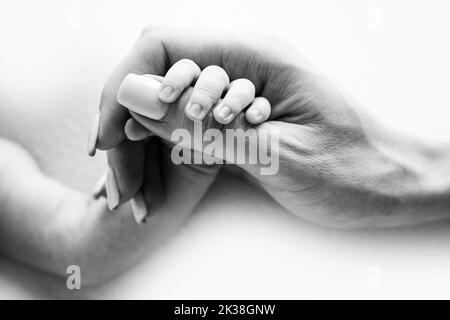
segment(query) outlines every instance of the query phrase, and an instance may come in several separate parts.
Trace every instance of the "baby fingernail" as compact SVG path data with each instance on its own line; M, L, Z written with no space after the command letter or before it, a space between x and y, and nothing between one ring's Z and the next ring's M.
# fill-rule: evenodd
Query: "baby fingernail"
M193 103L188 106L187 110L189 114L190 115L197 120L201 120L200 118L202 114L203 111L201 105L197 103Z
M95 117L91 126L90 132L88 141L87 150L88 155L92 157L95 156L96 152L96 147L98 138L100 121L100 113L98 113Z
M111 167L108 171L106 185L107 203L110 211L114 210L118 207L119 203L119 199L120 195L114 170Z
M217 114L223 121L227 121L231 119L233 116L233 114L231 108L227 106L222 106L218 112Z
M249 111L254 119L257 121L262 118L262 114L260 110L255 108L256 109L253 109Z
M135 219L138 224L142 224L146 222L146 219L148 215L148 211L146 203L141 190L136 195L131 201L131 206L133 214Z
M166 86L162 88L159 94L159 98L165 102L172 102L176 92L175 91L172 87L168 86Z

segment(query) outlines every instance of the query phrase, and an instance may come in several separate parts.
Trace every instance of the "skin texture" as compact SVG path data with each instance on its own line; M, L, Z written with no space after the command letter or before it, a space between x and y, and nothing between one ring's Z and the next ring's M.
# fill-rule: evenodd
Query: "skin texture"
M257 167L243 167L254 181L265 189L281 204L300 217L319 224L337 227L363 227L403 225L446 218L448 214L448 171L448 150L431 149L380 130L360 117L354 108L321 78L308 70L296 52L280 44L273 53L274 39L231 40L225 36L200 38L162 29L156 33L146 30L130 56L136 65L117 68L103 92L101 139L98 146L105 149L115 146L109 153L109 161L116 161L130 188L123 188L122 200L133 195L133 190L146 186L151 215L145 225L139 227L133 220L128 204L120 206L112 215L107 209L105 200L93 201L88 195L53 179L42 171L31 155L19 145L1 139L0 147L0 249L16 259L64 277L67 265L78 264L83 271L83 284L99 283L115 276L147 255L185 222L216 176L219 166L173 166L168 158L170 147L164 140L165 133L161 131L158 139L124 143L124 125L129 119L129 113L118 112L122 106L108 106L107 102L115 102L114 87L127 72L155 73L159 70L150 63L166 56L148 54L160 47L161 41L172 41L172 59L186 57L198 61L204 56L203 66L218 64L228 71L231 79L246 77L255 84L256 95L268 98L272 104L272 117L261 128L275 128L281 132L280 171L276 176L259 176ZM62 109L54 108L48 114L31 104L29 111L19 104L14 107L4 106L18 113L1 112L5 117L0 127L2 136L22 140L32 154L51 154L49 146L55 146L54 159L64 148L52 141L62 136L50 137L46 148L39 136L33 141L33 136L63 119L59 116ZM189 96L188 91L172 109L170 117L177 127L191 128L192 122L186 118L183 107ZM79 109L74 107L71 120L60 124L66 131L64 146L78 140L80 134L73 134L80 125ZM130 158L139 159L139 152L144 159L138 180L134 180L135 171L130 170L135 163ZM246 127L243 113L229 127ZM154 124L137 118L141 126L156 128ZM146 53L144 60L135 59L138 52ZM31 128L34 122L35 131L25 132L21 128ZM50 114L55 114L54 121L45 122ZM179 52L174 49L184 44L187 48ZM205 125L217 125L212 121L204 121ZM30 123L24 122L28 115Z
M37 268L65 278L67 267L71 265L79 265L82 272L82 286L99 284L109 280L151 254L185 223L215 178L220 166L184 166L180 171L167 157L169 153L168 145L155 138L146 140L145 156L153 166L147 169L143 178L151 183L145 184L149 205L149 214L144 225L137 225L133 218L130 203L123 204L113 212L108 211L106 199L94 200L90 192L106 168L100 153L96 159L89 159L84 153L84 145L89 126L86 116L93 113L89 100L78 93L88 91L92 86L88 83L82 89L73 91L64 105L53 101L45 94L31 100L21 99L23 95L16 96L7 104L0 105L0 112L3 116L0 120L0 215L0 251L18 260ZM118 162L123 165L120 156L144 142L126 143L123 149L118 148ZM1 93L6 96L7 87ZM24 84L23 90L28 91ZM183 112L182 119L186 118Z
M95 183L84 186L94 172L105 171L104 166L88 166L94 162L101 163L101 159L76 158L76 154L84 152L80 140L81 133L88 130L88 123L83 124L79 113L87 115L89 111L85 103L78 109L74 108L78 102L73 98L74 105L70 105L61 112L56 112L59 106L55 105L50 114L45 116L46 132L35 141L34 136L42 129L43 121L35 121L44 111L39 105L32 105L30 109L22 107L12 108L5 106L1 110L4 115L0 135L11 139L0 138L0 226L0 250L9 256L39 269L64 277L68 266L77 264L82 271L82 285L96 285L109 280L151 254L187 221L216 176L220 166L182 166L181 170L167 158L170 154L169 146L156 137L123 145L133 148L145 142L146 148L145 158L154 165L146 169L144 179L148 183L143 186L148 192L146 201L151 203L145 224L139 225L134 221L129 203L123 204L112 212L108 210L105 198L95 200L89 192ZM176 120L184 122L186 118L183 111ZM61 178L65 173L76 178L70 180ZM129 150L119 149L119 155L126 154ZM24 147L12 141L15 137ZM59 166L59 170L52 172L51 168ZM6 119L16 119L14 125ZM81 171L82 167L89 167L87 172ZM186 97L179 100L185 105ZM73 184L78 182L79 186L74 188ZM40 164L46 165L43 171Z
M198 197L192 195L197 192L206 192L200 188L192 190L187 185L190 180L188 173L184 177L167 176L168 183L164 186L172 195L168 202L152 212L145 225L138 225L133 219L129 204L121 206L113 212L108 211L105 199L95 200L91 197L54 180L43 173L28 152L18 145L0 138L0 149L2 156L0 162L0 250L23 262L60 276L66 276L66 268L70 265L79 265L82 271L82 285L89 285L101 283L114 277L151 253L186 221L197 204ZM208 186L211 179L206 173L201 181L200 175L196 175L202 186ZM172 172L162 165L168 176Z
M100 153L96 159L89 159L84 153L84 139L90 128L85 118L92 112L88 99L78 93L89 90L91 86L88 82L83 90L74 90L63 106L57 102L46 108L47 95L31 101L21 99L22 95L16 97L8 104L0 105L2 117L0 121L0 201L0 250L7 255L32 266L65 278L67 266L78 265L82 269L82 286L102 283L116 276L152 253L187 221L216 176L219 166L190 166L176 167L167 157L170 153L167 144L155 138L126 144L113 150L112 154L117 151L119 165L127 164L119 157L145 142L146 147L144 155L152 165L148 167L143 178L150 183L144 184L149 205L149 214L144 225L137 225L133 218L129 203L121 205L113 212L108 211L106 199L93 200L91 192L96 181L106 169ZM186 118L183 112L181 119Z
M131 115L114 101L117 89L125 75L132 72L163 74L173 63L182 59L190 59L202 68L209 65L217 65L226 70L231 81L245 77L255 85L255 95L267 98L272 107L271 115L268 121L256 127L258 131L278 132L280 137L279 159L281 168L275 176L260 176L259 166L241 165L254 181L261 186L279 203L291 212L304 219L320 225L342 228L390 227L422 223L447 218L449 214L450 185L448 179L441 179L449 173L448 148L440 150L426 147L417 142L396 136L379 127L347 100L323 77L312 71L297 52L276 39L257 37L249 38L214 34L210 36L201 33L164 29L147 28L130 53L109 79L104 89L100 108L101 116L99 148L109 150L109 159L117 165L117 154L112 154L119 144L126 143L123 128ZM119 184L123 191L121 201L127 201L140 187L142 174L138 171L128 171L124 165ZM164 128L153 121L147 121L141 117L133 115L137 122L166 140L172 129L181 128L192 129L192 122L173 120L178 124ZM141 148L121 156L121 160L129 166L152 166L140 156ZM230 124L219 129L246 127L243 113ZM217 128L217 123L208 118L202 122L205 128ZM181 119L181 107L175 107L172 118ZM173 170L185 170L182 165ZM445 164L436 169L436 163Z

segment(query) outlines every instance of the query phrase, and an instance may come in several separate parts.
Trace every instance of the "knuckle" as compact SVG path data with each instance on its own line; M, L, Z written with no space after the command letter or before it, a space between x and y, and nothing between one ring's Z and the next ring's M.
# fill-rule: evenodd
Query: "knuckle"
M174 71L167 74L162 81L163 86L164 85L167 85L172 87L179 88L184 87L184 80L185 76L180 72Z
M192 60L188 59L183 59L178 61L177 61L167 73L165 77L162 82L166 85L170 85L170 86L179 88L183 88L188 85L189 85L192 80L192 69L198 74L200 73L200 69ZM189 70L186 70L185 66L188 66Z
M228 84L229 82L229 77L227 73L224 69L219 66L215 65L209 65L211 66L207 66L202 72L214 74L215 76L222 77Z
M239 109L245 107L250 104L254 100L255 96L254 91L254 87L246 87L241 86L237 87L232 88L234 89L229 90L227 95L225 96L224 100L226 100L228 105L229 104Z
M216 72L218 73L225 72L225 70L219 66L217 65L210 65L204 68L205 73L206 72Z
M204 104L211 105L215 102L216 98L214 92L214 90L210 87L206 86L202 86L200 87L196 87L193 92L192 97L192 99L196 101Z
M165 78L162 82L162 85L165 87L170 87L174 89L172 90L178 90L182 91L184 88L184 83L177 79L172 78L170 79Z
M178 61L177 64L183 65L187 65L188 66L196 71L200 72L201 71L200 68L193 60L185 58Z
M269 100L267 98L263 97L257 97L254 102L256 103L254 104L258 104L261 107L269 109L271 108L270 105L271 107Z
M232 82L232 86L238 86L243 88L246 90L248 90L253 96L255 93L255 86L253 82L248 79L244 78L239 78L241 79L237 79Z
M228 105L235 111L238 109L242 109L240 108L245 107L246 104L248 104L247 98L242 95L236 94L232 94L234 95L227 95L224 100L224 104L225 103Z

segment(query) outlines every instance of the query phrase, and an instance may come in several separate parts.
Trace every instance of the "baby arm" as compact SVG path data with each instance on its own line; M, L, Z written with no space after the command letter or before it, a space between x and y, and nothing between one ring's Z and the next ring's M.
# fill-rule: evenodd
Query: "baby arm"
M23 148L9 141L0 139L0 223L0 250L18 260L37 268L62 276L66 276L66 270L69 265L77 265L81 268L82 285L102 282L119 273L138 261L181 224L192 210L188 205L173 216L156 211L146 225L137 225L133 219L128 204L120 205L114 213L108 211L105 199L95 200L88 196L69 188L50 178L40 171L34 160Z

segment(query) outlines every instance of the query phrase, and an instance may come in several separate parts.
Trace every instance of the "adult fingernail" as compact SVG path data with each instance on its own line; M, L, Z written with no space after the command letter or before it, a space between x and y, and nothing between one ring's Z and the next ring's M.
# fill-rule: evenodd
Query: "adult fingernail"
M133 111L145 117L156 120L162 119L167 113L169 105L162 101L158 96L160 86L160 82L152 78L141 76L134 74L128 74L122 82L118 92L117 99L118 103L132 111Z
M92 195L94 199L98 199L101 197L106 197L106 187L105 185L107 180L108 172L107 170L101 177L95 186L93 190L93 194Z
M217 116L221 118L222 120L226 122L230 120L233 116L233 114L231 108L228 106L222 106L217 113Z
M190 116L195 120L202 120L201 117L203 110L200 104L198 103L190 103L187 108L187 111Z
M120 195L114 170L111 167L108 171L106 185L107 203L110 211L114 210L118 207Z
M95 156L96 152L96 147L98 139L100 120L100 113L98 113L95 117L92 123L89 135L87 150L88 155L91 157Z
M173 102L176 93L175 91L172 87L168 86L163 86L165 87L160 88L159 98L163 101L168 103Z
M131 201L131 206L133 214L135 219L138 224L142 224L146 222L146 219L148 215L148 211L147 207L142 191L139 191Z

